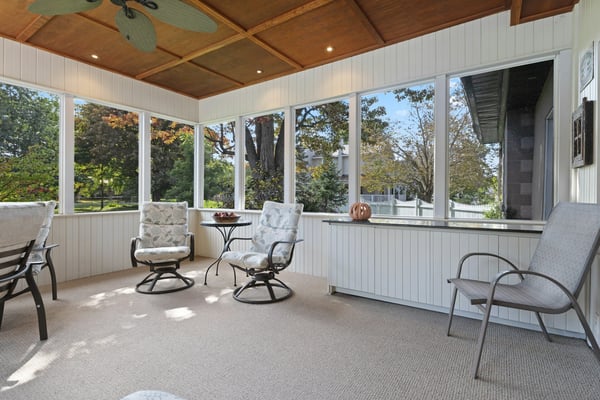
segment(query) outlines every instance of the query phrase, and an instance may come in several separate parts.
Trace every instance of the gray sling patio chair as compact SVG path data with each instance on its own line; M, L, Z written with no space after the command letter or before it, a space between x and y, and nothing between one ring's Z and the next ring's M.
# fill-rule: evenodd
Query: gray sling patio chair
M298 224L304 205L291 203L285 204L269 201L265 201L263 207L258 226L253 236L248 238L233 237L225 244L225 249L230 249L231 243L236 240L247 240L252 242L249 251L227 251L222 254L221 260L228 263L233 267L241 270L247 273L252 279L245 284L234 290L233 296L237 301L254 304L271 303L289 298L294 293L285 283L275 277L292 262L295 245L303 240L297 238Z
M487 328L492 306L501 306L534 312L541 329L547 340L551 340L540 314L559 314L574 309L581 323L595 355L600 362L600 350L577 300L599 246L600 230L600 205L579 203L558 203L552 211L530 262L528 270L521 270L507 258L491 253L470 253L463 256L459 262L457 278L447 280L454 285L449 316L447 333L449 336L458 291L469 299L470 303L480 308L484 313L479 335L477 353L473 362L472 371L473 377L477 378ZM511 269L500 273L490 282L462 278L463 266L466 260L472 257L495 257L508 265ZM505 283L508 278L516 275L519 279L518 283L512 284Z
M36 237L43 223L47 208L41 203L0 203L0 245L0 324L1 326L6 301L26 293L31 293L34 301L38 320L39 340L46 340L48 336L45 308L42 297L37 285L32 268L32 263L27 261L34 246ZM24 280L27 284L18 286Z
M150 294L168 293L189 288L194 285L194 280L179 273L180 263L186 259L194 260L194 234L188 231L188 209L187 202L146 202L141 206L139 236L132 238L130 254L132 266L137 267L138 263L149 266L151 273L135 286L138 293ZM159 282L169 280L163 286Z

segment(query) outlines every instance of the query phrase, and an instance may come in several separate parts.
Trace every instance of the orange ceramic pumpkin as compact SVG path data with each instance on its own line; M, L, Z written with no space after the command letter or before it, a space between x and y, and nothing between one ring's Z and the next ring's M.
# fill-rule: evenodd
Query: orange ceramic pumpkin
M350 208L349 213L350 217L354 220L368 220L371 216L371 207L366 203L361 202L357 202L352 204Z

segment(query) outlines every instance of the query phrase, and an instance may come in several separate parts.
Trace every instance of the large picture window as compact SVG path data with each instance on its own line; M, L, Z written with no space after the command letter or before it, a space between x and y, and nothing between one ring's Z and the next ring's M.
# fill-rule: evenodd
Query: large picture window
M75 123L75 212L95 212L137 209L138 194L138 114L136 113L81 100L76 100Z
M0 201L24 201L57 200L58 194L58 176L59 100L57 96L44 92L6 84L0 84Z
M283 202L284 149L284 126L283 113L274 113L245 119L246 178L245 197L245 209L262 209L263 203L268 200Z
M347 211L348 203L348 101L337 101L324 104L304 107L296 110L296 201L304 204L304 210L310 212L336 212Z
M449 81L450 93L448 139L449 168L449 214L450 218L544 219L552 207L552 179L547 177L553 175L553 129L548 129L548 116L552 115L553 99L553 61L537 63L454 78Z
M361 96L361 200L370 204L374 214L402 216L433 216L434 134L434 115L433 111L434 87L432 83L419 85Z
M194 158L194 126L156 117L151 117L151 197L153 201L187 201L189 205L193 204Z
M235 121L229 121L208 125L204 127L204 158L205 162L204 169L204 199L203 203L205 208L233 208L235 204L234 199L234 188L235 132Z

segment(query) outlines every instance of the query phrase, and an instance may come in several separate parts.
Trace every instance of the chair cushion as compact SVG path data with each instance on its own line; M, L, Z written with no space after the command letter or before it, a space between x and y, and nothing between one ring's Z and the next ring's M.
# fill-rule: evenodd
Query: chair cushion
M176 246L174 247L161 247L137 249L134 254L135 258L140 262L154 262L156 263L171 260L178 260L182 259L186 257L190 254L190 248L186 246Z
M258 270L265 269L268 265L268 255L264 253L254 252L229 251L222 254L221 260L245 269L251 269ZM286 259L284 257L273 255L273 263L285 263Z
M257 229L252 238L252 243L250 251L260 253L267 253L271 245L276 241L294 241L296 238L299 219L303 209L303 204L283 204L270 201L265 201ZM274 256L278 256L287 261L290 257L292 248L292 244L288 243L282 243L275 247L274 252Z

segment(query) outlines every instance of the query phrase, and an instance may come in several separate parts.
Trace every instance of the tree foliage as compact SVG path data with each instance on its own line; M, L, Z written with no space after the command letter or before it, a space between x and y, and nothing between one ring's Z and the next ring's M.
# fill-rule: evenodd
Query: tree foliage
M84 103L77 105L75 121L75 191L77 198L98 198L100 202L100 210L104 209L107 200L117 197L134 201L137 197L138 137L138 123L137 114L93 103Z
M282 113L275 113L246 120L245 133L245 144L246 152L245 156L248 167L246 179L246 208L253 209L261 209L265 200L278 201L283 201L284 142L285 138L284 131L284 121Z
M364 174L363 181L366 188L373 191L382 190L385 182L393 182L403 188L410 198L418 198L428 202L432 202L434 191L433 179L434 173L434 112L433 108L434 90L432 84L413 88L398 89L393 91L397 102L407 102L410 107L409 117L400 123L378 132L375 143L363 150ZM448 127L449 177L449 190L450 198L468 203L489 203L494 194L494 171L489 167L488 158L491 150L480 142L473 131L462 88L458 87L452 91L451 96Z
M0 84L0 201L24 201L57 199L58 190L58 127L59 103L57 97L38 91L12 85Z
M233 122L218 124L204 128L204 197L207 201L211 201L214 206L224 208L234 208L234 168L232 159L235 154L234 127L235 127Z

